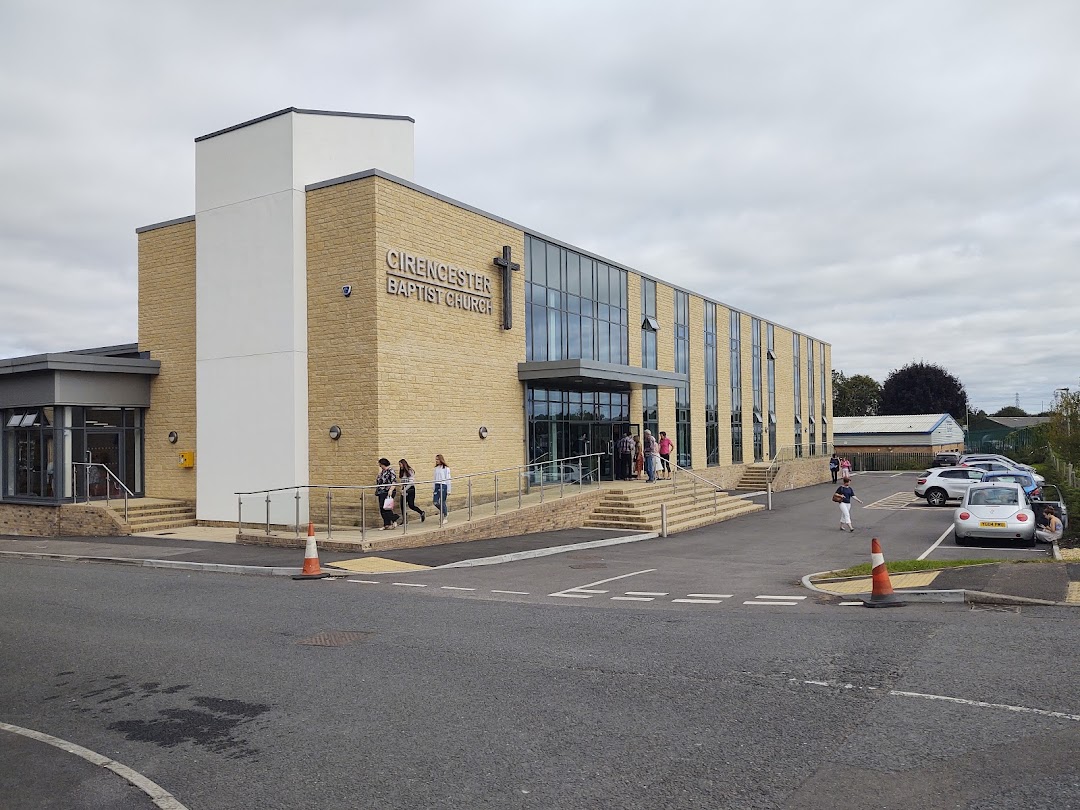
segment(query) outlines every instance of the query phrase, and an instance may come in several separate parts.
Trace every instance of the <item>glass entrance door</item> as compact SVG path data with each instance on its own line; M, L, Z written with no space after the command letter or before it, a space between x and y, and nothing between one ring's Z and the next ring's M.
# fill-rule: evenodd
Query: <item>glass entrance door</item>
M130 487L123 473L123 458L121 454L121 435L119 431L99 432L87 431L87 461L106 466L111 473ZM117 497L121 494L119 488L100 467L91 467L89 471L89 494L91 498Z

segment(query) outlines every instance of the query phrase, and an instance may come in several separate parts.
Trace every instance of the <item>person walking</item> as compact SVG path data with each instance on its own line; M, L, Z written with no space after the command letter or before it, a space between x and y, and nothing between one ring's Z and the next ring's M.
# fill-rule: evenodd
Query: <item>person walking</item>
M850 478L851 474L851 462L845 457L840 459L839 465L840 477L843 478Z
M401 491L406 504L407 508L419 514L421 522L425 522L426 516L426 512L415 505L415 471L409 464L406 459L402 458L399 461L398 480L402 484ZM404 508L401 515L405 516Z
M398 525L399 517L394 510L394 499L396 477L389 460L385 458L379 458L380 471L376 480L376 495L384 525L381 530L393 529Z
M617 475L620 480L627 481L631 479L633 466L635 447L633 438L627 429L617 443L618 461Z
M650 430L645 430L643 436L643 442L644 464L647 477L647 482L651 483L656 481L656 461L659 457L657 443L653 437Z
M445 520L448 516L448 496L451 491L451 472L442 454L437 454L435 458L435 466L433 476L434 487L433 492L433 503L440 511Z
M1052 543L1060 540L1063 535L1063 523L1057 516L1052 507L1048 506L1043 509L1043 515L1046 520L1046 525L1036 529L1035 535L1037 541L1045 543Z
M841 513L840 522L840 529L854 532L850 511L852 499L853 500L863 503L857 496L854 490L850 485L850 477L843 477L841 486L837 487L834 496L834 501L837 495L841 496L838 504Z
M840 462L838 457L834 451L829 460L829 468L833 484L837 483L840 466Z
M634 444L633 479L640 479L644 466L644 459L642 451L642 446L639 437L635 434L633 437Z
M671 479L671 472L670 457L674 444L664 431L659 432L659 442L658 442L661 464L662 478Z

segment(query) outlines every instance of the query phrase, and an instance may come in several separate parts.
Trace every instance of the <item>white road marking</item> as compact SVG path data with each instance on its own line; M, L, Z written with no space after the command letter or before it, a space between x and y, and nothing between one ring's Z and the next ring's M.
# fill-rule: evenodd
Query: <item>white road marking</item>
M453 590L462 591L475 591L476 588L465 587L445 586L441 586L441 589Z
M345 581L349 582L361 584L379 584L379 581L354 579L349 578Z
M863 604L862 602L854 601L844 601L837 604L843 606L862 606Z
M187 810L186 806L182 804L166 790L140 773L116 761L78 745L44 733L0 722L0 729L51 745L68 753L73 754L93 764L110 770L147 794L156 806L165 810Z
M712 599L724 599L731 598L733 594L715 594L693 593L686 595L693 598Z
M694 598L677 598L672 600L673 603L709 604L721 604L721 600L717 600Z
M601 594L605 594L609 592L604 589L598 589L576 588L572 589L579 593L594 594L592 595Z
M548 595L552 597L571 598L578 598L585 599L592 598L592 594L570 593L554 593Z
M762 605L785 606L797 606L801 603L792 601L757 601L750 600L742 602L745 605Z
M636 542L658 538L657 532L625 536L552 547L460 561L436 567L441 568L454 568L498 564L574 551Z
M669 592L645 592L629 591L624 593L628 596L645 596L658 597L667 596Z
M994 703L947 696L898 690L889 690L884 692L887 696L912 698L939 701L980 708L988 708L1030 714L1058 719L1063 719L1080 722L1080 715L1009 704ZM877 687L860 687L850 683L810 680L804 680L800 682L806 685L834 688L841 688L847 690L882 691ZM792 682L799 682L795 679L788 679Z
M649 602L654 601L654 597L632 596L615 596L610 599L616 601L638 601Z
M951 526L943 532L932 545L917 558L917 560L922 560L929 556L943 541L953 530L953 526Z
M529 595L529 592L524 592L505 590L499 590L493 589L489 592L494 593L506 594L517 595Z
M609 578L579 586L568 588L561 591L549 594L549 596L555 597L564 596L582 598L588 598L593 593L606 593L606 591L588 591L594 586L650 572L656 571L658 569L645 569L643 570Z
M425 584L415 583L393 582L392 585L398 586L424 588L428 586Z
M897 473L889 477L894 478L899 477L905 474L905 473L900 472L902 473Z
M764 595L759 595L754 598L760 600L805 600L807 596L786 596Z

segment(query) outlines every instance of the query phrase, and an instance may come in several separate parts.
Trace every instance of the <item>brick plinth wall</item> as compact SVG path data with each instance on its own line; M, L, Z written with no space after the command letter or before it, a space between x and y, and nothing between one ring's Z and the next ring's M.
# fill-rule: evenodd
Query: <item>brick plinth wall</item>
M0 534L21 536L56 537L71 537L124 536L130 534L130 530L125 526L106 508L88 504L44 505L0 504Z

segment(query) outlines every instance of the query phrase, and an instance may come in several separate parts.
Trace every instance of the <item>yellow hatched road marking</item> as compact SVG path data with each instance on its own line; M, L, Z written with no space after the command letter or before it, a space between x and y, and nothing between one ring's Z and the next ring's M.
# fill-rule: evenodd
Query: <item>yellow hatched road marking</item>
M379 557L368 557L350 560L338 561L327 565L331 567L344 569L356 573L395 573L424 570L429 570L431 566L421 565L398 561L392 559Z
M867 593L872 591L872 577L867 577L839 582L815 583L816 587L833 594L850 594ZM894 588L917 587L924 587L931 584L940 572L934 571L890 575L890 582Z
M1075 581L1071 581L1068 586L1065 602L1071 604L1080 604L1080 582Z

